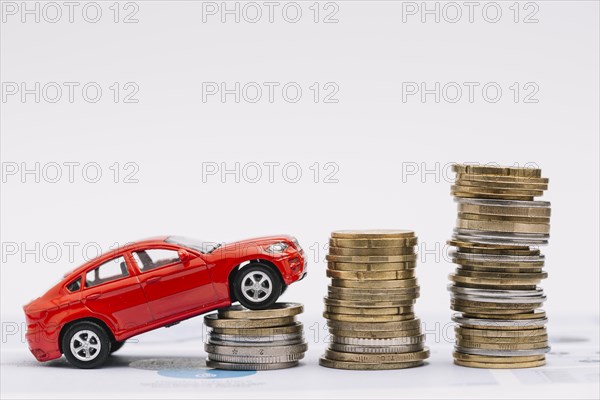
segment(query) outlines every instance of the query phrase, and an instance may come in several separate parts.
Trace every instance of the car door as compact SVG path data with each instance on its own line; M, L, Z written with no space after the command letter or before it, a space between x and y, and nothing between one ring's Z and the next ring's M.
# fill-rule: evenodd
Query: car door
M132 272L132 266L127 264L124 256L118 256L102 263L88 270L84 276L84 286L81 296L83 304L91 311L104 317L113 323L118 331L123 331L141 326L150 323L153 319L143 291L137 277Z
M201 308L215 301L216 295L209 272L203 259L195 255L182 262L176 248L164 248L147 248L132 252L133 259L135 260L140 273L139 278L153 315L155 319L169 318L188 311Z

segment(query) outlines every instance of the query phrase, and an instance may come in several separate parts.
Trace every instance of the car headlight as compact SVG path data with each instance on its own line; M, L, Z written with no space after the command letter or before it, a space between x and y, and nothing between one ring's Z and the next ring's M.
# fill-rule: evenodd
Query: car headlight
M289 247L287 243L281 242L277 243L275 243L270 245L266 247L266 250L271 253L277 253L285 251L288 247Z

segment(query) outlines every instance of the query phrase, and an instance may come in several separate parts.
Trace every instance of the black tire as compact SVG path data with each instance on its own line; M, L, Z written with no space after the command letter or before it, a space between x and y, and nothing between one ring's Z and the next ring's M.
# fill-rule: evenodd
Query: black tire
M112 341L111 344L110 354L111 354L117 351L122 348L125 343L125 341Z
M109 335L103 327L93 322L86 321L76 323L67 330L62 340L62 349L65 356L69 363L74 366L79 368L86 369L96 368L102 365L107 359L110 353L111 347L111 341ZM71 345L72 340L76 351L79 347L81 350L73 352Z
M288 285L284 285L286 284L282 285L282 289L280 295L280 296L284 294L288 287Z
M277 273L267 265L260 263L253 263L239 270L235 277L233 285L235 297L244 307L255 310L266 309L276 302L280 295L282 290L282 285L281 280ZM250 288L244 290L244 286L248 287L250 284L255 285L258 290ZM258 291L258 295L254 294Z

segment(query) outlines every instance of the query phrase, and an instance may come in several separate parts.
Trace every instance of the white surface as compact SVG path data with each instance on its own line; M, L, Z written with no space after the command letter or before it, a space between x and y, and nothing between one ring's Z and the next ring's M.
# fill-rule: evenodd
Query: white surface
M202 22L202 2L138 1L137 24L112 23L111 2L102 2L104 19L94 25L77 17L74 23L21 22L18 14L0 25L0 73L2 82L79 82L97 82L105 90L101 102L87 103L79 96L72 102L21 102L18 96L0 104L0 159L5 164L98 163L103 174L99 183L86 183L78 169L73 183L68 182L66 166L58 184L10 175L2 184L0 198L2 257L0 271L0 310L2 321L2 390L17 395L31 390L51 397L76 385L119 391L121 387L103 384L132 374L128 396L150 391L137 383L138 375L151 382L163 380L154 374L120 368L90 373L37 366L22 345L9 346L14 328L21 335L21 305L38 296L88 255L147 236L177 234L222 242L263 234L286 233L296 235L309 256L309 277L289 289L284 299L303 302L308 313L319 314L326 289L324 249L332 229L391 228L415 229L421 243L418 275L422 290L416 311L423 319L448 311L447 274L453 269L442 248L451 233L456 214L444 168L452 162L539 164L551 185L542 199L553 202L551 243L544 251L549 278L542 283L549 300L544 305L552 322L576 313L592 318L597 329L600 303L599 232L599 3L595 1L536 1L538 24L512 23L511 1L501 2L505 16L497 23L486 23L479 13L474 23L420 22L419 15L402 22L402 2L337 1L339 24L312 23L310 2L301 2L305 18L294 25L277 18L274 23L221 23L218 17ZM427 368L392 374L363 375L316 369L314 362L292 371L249 377L248 382L267 376L282 376L243 393L255 397L265 388L289 380L295 388L310 390L312 383L293 379L298 374L321 377L340 394L352 381L366 386L349 394L459 396L479 392L467 385L458 390L437 385L449 367L449 350L438 351ZM202 82L298 82L306 92L300 102L202 102ZM402 82L499 82L505 93L500 102L402 102ZM299 163L303 174L299 183L288 183L278 170L271 184L265 166L261 182L202 179L202 164L208 162L232 166L236 163ZM530 395L581 396L589 394L590 385L518 385ZM339 87L338 104L313 103L309 85L334 81ZM138 84L137 104L113 103L109 87L113 82ZM513 103L509 86L514 82L538 84L537 104ZM511 372L476 372L452 369L468 382L472 374L492 375L504 383L517 382ZM140 356L185 351L185 347L139 349ZM389 392L368 384L373 376L391 376ZM138 166L137 183L123 183L129 161ZM327 162L338 166L337 183L324 183ZM439 173L402 177L402 169L416 164L421 174L436 168ZM579 334L579 325L558 326L550 322L550 334L560 328ZM48 389L32 376L56 385L64 376L77 378ZM201 396L203 385L214 385L195 381L189 392ZM317 184L310 168L317 161L321 167ZM109 166L120 163L118 184ZM427 388L403 388L427 379ZM133 346L127 346L122 356L137 354ZM313 362L320 351L314 345L310 352ZM17 252L4 251L13 244ZM220 388L210 396L227 392Z
M197 318L168 329L163 329L144 335L127 344L116 354L105 368L97 370L79 370L69 367L64 358L40 365L17 340L12 340L2 353L2 397L45 398L109 398L117 396L131 398L330 398L334 399L359 398L598 398L600 391L600 349L598 343L598 321L594 318L566 319L550 325L552 351L547 357L547 365L539 368L516 370L491 370L466 368L452 365L451 338L444 339L444 334L429 332L426 343L431 348L431 357L425 366L406 370L386 371L346 371L330 369L318 366L318 358L322 355L326 340L325 336L316 337L314 327L323 325L323 320L302 315L309 351L299 367L285 370L258 372L254 375L216 380L213 371L202 367L206 355L202 347L202 318ZM198 366L170 372L173 376L165 376L169 371L143 370L131 366L162 358L173 360L175 364L189 364L190 359ZM437 320L443 327L446 318L425 320L427 326L434 326Z

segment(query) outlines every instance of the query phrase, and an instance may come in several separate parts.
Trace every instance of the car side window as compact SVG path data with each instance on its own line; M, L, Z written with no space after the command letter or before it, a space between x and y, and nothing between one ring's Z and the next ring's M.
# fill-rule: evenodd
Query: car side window
M66 286L68 291L72 292L76 292L80 290L81 288L81 277L80 275L77 279L71 282Z
M129 274L125 260L123 256L118 257L110 260L87 272L85 278L85 287L87 288L128 276Z
M166 249L147 249L145 250L133 252L133 257L140 271L145 272L170 264L180 262L180 259L177 251Z

